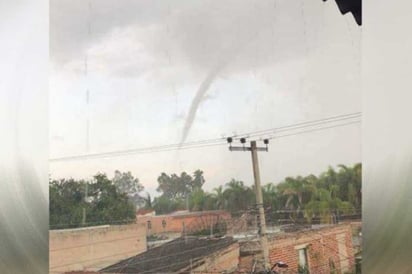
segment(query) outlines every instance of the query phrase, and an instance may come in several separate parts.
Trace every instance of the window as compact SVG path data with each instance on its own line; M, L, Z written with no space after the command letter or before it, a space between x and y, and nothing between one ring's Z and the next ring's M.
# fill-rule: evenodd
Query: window
M300 248L302 249L298 249L298 273L301 274L308 274L309 272L308 268L307 255L307 249L305 248Z

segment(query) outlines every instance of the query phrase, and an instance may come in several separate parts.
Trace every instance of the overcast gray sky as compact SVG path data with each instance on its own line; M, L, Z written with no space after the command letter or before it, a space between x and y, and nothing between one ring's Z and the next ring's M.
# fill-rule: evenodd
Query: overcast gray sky
M209 80L187 135L187 142L276 127L343 114L361 111L360 74L360 43L361 31L350 14L342 16L334 2L293 0L249 1L228 0L220 1L205 0L175 1L55 0L50 2L50 158L65 156L178 143L181 141L191 104L205 79ZM148 192L155 193L157 176L162 172L174 173L191 172L198 168L204 170L206 181L205 188L209 190L234 178L244 180L248 185L252 184L251 162L249 153L229 152L226 146L177 151L149 153L114 158L51 162L50 175L55 178L66 177L89 178L99 171L106 172L111 176L115 169L130 171L138 177ZM272 140L269 153L259 153L262 181L278 183L286 176L317 174L331 165L350 164L361 161L361 125L357 124L343 127ZM87 119L90 125L89 146L87 151ZM86 89L90 92L89 106L86 102Z

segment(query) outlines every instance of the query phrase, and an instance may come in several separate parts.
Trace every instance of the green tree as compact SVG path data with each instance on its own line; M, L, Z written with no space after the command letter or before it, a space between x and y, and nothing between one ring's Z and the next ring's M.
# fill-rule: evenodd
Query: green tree
M211 199L210 195L202 190L203 189L198 189L191 193L190 198L190 209L194 211L201 211L206 210L211 208L206 208L208 207L206 206L211 204L207 202L209 201L207 200Z
M205 180L205 179L203 175L203 171L199 170L196 170L193 175L193 178L191 182L191 190L192 192L195 191L202 189L203 184L204 186Z
M126 172L121 172L117 170L116 170L114 174L114 176L112 180L113 183L116 187L119 193L124 193L129 197L130 201L134 203L136 207L140 207L144 206L145 202L144 198L138 194L140 193L140 192L144 190L144 189L143 185L139 182L139 179L134 177L130 171Z
M154 198L153 203L153 207L156 212L156 214L166 214L177 210L181 210L185 208L185 203L183 199L171 199L165 196L161 195L162 196L156 197Z
M317 177L313 175L306 176L288 177L282 182L276 186L278 193L278 202L281 208L292 211L290 217L301 217L304 210L304 215L309 222L315 217L321 218L323 222L330 222L334 216L344 213L355 213L355 210L361 208L361 164L359 163L351 167L343 165L339 165L337 171L331 167ZM269 197L264 199L271 199Z
M360 163L353 166L354 167L350 167L343 165L339 165L339 170L337 174L337 183L340 189L340 196L339 196L342 200L346 200L352 203L357 209L361 209L361 182L362 176L361 169L361 165Z
M272 211L278 210L280 207L279 201L280 201L277 187L272 183L271 183L264 185L262 188L262 192L264 204L265 209L269 209Z
M148 193L146 193L146 197L143 197L145 203L144 208L147 209L151 209L153 208L151 195Z
M223 186L218 186L220 187L214 188L212 196L214 198L215 202L216 209L223 209L228 206L227 205L224 193Z
M246 210L252 207L255 203L255 196L254 191L250 188L244 185L243 181L240 181L233 179L230 182L226 183L226 187L223 194L225 198L226 202L226 208L224 208L228 210L234 214L238 214L242 211Z
M193 188L193 179L190 175L183 171L180 176L176 175L177 174L167 175L166 173L162 173L158 178L158 186L157 191L162 193L162 195L171 199L175 199L186 198L187 195L192 192Z
M121 193L113 182L113 181L108 178L106 174L102 173L98 173L93 177L94 183L89 185L90 208L88 215L88 222L95 223L121 223L135 220L136 214L135 206L126 193Z
M352 183L353 189L353 200L351 201L354 205L356 209L361 209L362 203L362 163L358 163L353 166L353 170L354 176Z
M49 220L51 228L70 227L78 227L82 220L82 209L88 205L84 202L85 194L85 190L86 182L82 180L78 181L73 179L62 179L58 180L53 180L49 181Z
M349 213L353 212L354 208L350 202L344 201L337 197L333 195L331 190L321 188L317 190L310 202L306 204L305 209L305 216L310 223L313 217L320 217L322 223L330 223L334 222L333 217L336 217L337 212Z
M193 177L184 171L180 175L174 174L169 175L163 172L158 178L158 186L157 191L162 193L159 197L155 198L153 202L156 212L163 213L168 213L178 209L182 209L186 208L186 202L189 201L189 209L200 210L207 209L208 206L211 206L211 197L202 190L202 187L205 182L202 170L197 170L193 173Z
M124 193L119 193L116 187L113 183L105 174L99 173L94 176L93 183L89 183L83 180L66 179L56 180L51 180L49 184L50 200L50 224L51 228L59 228L78 227L82 226L82 221L83 209L86 209L87 225L92 225L127 222L135 220L135 206L129 201L128 196ZM86 201L86 184L88 184L88 198Z
M279 191L283 195L287 197L284 207L286 209L295 210L298 212L303 208L305 203L310 199L311 193L313 190L313 186L311 185L311 181L306 178L299 176L295 178L291 177L288 177L281 183L278 186Z

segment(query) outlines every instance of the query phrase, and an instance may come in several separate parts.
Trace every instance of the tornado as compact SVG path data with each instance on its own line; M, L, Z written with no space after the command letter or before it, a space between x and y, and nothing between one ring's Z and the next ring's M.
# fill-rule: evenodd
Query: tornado
M181 146L185 142L187 138L194 121L197 112L199 107L211 85L217 76L225 66L226 62L219 61L207 75L205 79L204 79L199 87L191 104L184 126L180 143Z
M179 147L184 144L189 134L194 121L196 117L196 114L200 105L211 85L216 78L222 70L226 68L228 64L238 56L247 46L249 44L262 32L262 28L257 28L257 32L253 29L253 34L248 33L244 33L241 39L236 39L230 44L233 44L221 52L222 53L209 72L201 83L192 101L184 126L181 139L179 145Z
M179 145L181 146L186 140L189 134L191 128L196 117L196 114L200 105L204 98L211 85L216 78L219 74L240 52L244 48L247 43L236 43L235 46L225 52L227 54L222 54L221 58L219 58L200 85L191 104L184 126L181 139Z

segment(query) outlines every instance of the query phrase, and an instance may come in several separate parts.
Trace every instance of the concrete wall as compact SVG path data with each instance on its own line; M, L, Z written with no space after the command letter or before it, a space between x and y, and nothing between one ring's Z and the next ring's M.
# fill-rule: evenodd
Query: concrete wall
M62 273L75 270L90 270L94 271L115 263L118 261L146 251L146 227L140 224L133 224L132 225L104 226L78 229L60 230L53 230L49 232L49 269L50 273Z
M194 273L217 273L225 271L231 272L237 269L239 261L239 257L240 251L238 243L234 243L226 248L212 254L204 258L203 264L201 266L195 267L191 270ZM190 269L180 271L183 273L187 273Z

